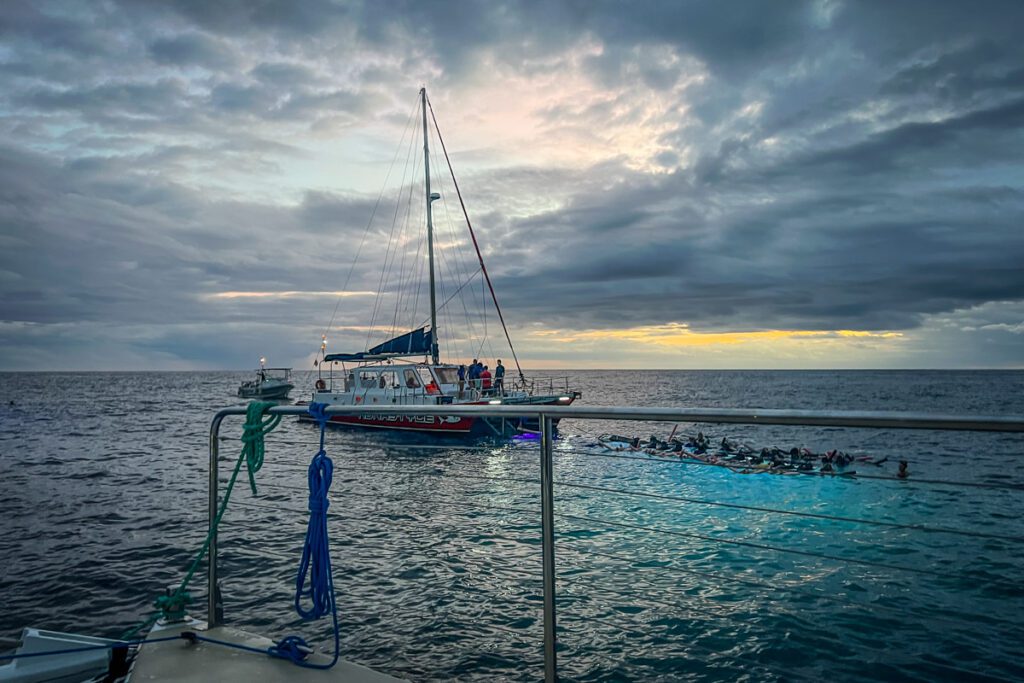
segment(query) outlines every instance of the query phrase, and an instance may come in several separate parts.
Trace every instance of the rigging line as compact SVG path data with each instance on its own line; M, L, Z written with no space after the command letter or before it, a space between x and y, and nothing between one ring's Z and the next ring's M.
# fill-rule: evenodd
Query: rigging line
M417 180L419 165L419 156L416 152L415 135L410 140L409 152L412 159L412 172L409 177L408 189L403 185L398 194L396 201L395 219L399 227L396 234L391 259L382 275L384 280L391 282L397 266L398 272L398 284L395 299L395 310L394 319L396 320L403 301L407 300L406 277L412 277L406 274L406 262L408 255L408 250L404 248L403 243L409 233L413 232L412 223L412 211L413 195L417 188ZM416 131L419 131L419 122L417 118ZM398 216L402 216L400 223Z
M593 555L629 564L631 572L646 570L662 570L669 569L673 572L677 572L727 583L736 583L764 589L770 592L782 591L871 611L883 611L903 618L907 618L907 609L882 604L866 603L841 595L816 592L784 580L780 583L773 583L765 580L698 570L682 566L675 559L659 560L667 564L656 566L635 566L635 559L597 550L590 546L583 548L576 547L577 538L568 534L572 532L563 532L560 536L561 543L559 549L568 549L582 557ZM980 621L993 620L990 616L959 612L957 618L930 611L927 616L930 621L939 620L960 626L969 618ZM1009 624L1005 620L997 619L998 624Z
M487 280L486 275L486 270L482 269L485 275L485 279L481 281L481 301L480 314L483 330L483 335L481 338L476 356L480 356L484 345L487 341L489 335L488 328L488 311L486 303L486 292L484 288L484 285Z
M401 312L407 313L409 309L409 300L414 294L418 300L419 289L414 286L420 278L419 261L421 251L425 240L419 228L421 224L418 212L419 202L415 202L417 213L413 214L414 200L414 192L417 188L416 179L411 179L408 194L406 201L405 214L402 230L399 236L399 243L405 238L406 243L401 250L402 255L398 275L398 295L396 299L393 330L397 327ZM408 244L417 244L417 250L411 268L407 268L406 263L409 256ZM417 154L414 161L414 175L418 177L419 163L419 155Z
M457 282L463 283L457 290L464 313L466 322L470 332L470 338L469 355L465 360L472 358L472 341L477 335L473 319L466 301L466 296L462 293L463 287L468 281L464 274L461 261L457 253L453 260L455 265L454 269L449 264L449 271L454 271ZM455 222L451 217L451 213L447 199L447 187L443 174L438 173L438 184L441 189L442 203L447 221L448 231L454 245L461 242L455 230ZM442 168L437 158L436 150L439 145L435 144L432 148L434 159L434 169ZM482 270L478 266L469 279ZM435 130L431 129L431 139L433 140Z
M481 282L481 303L478 310L482 327L482 333L478 334L473 323L473 317L469 312L464 295L459 295L471 333L469 353L469 357L481 357L483 345L488 340L487 325L487 314L486 293L483 289L484 282ZM454 223L451 219L446 199L447 193L442 191L442 199L453 241L458 241L454 228ZM434 158L434 168L439 169L443 166L437 161L436 152L438 145L434 144L432 151ZM431 139L434 140L434 132L440 133L436 128L435 120L435 129L431 129ZM476 339L480 339L476 351L472 350ZM479 266L476 271L483 272ZM438 174L438 180L444 177ZM461 281L461 268L459 274ZM443 183L440 184L445 187Z
M464 288L481 272L479 268L470 276L470 279L465 282L454 292L445 301L443 305L447 304L449 302ZM427 317L421 325L425 325L430 320Z
M572 449L557 449L555 455L579 455L656 463L665 465L682 466L710 467L729 470L748 469L719 463L712 463L694 460L653 456L648 454L630 456L617 453L609 453ZM845 478L855 480L875 480L894 483L904 486L924 484L957 488L975 488L1018 492L1024 490L1024 485L1010 484L995 484L949 480L921 479L898 479L894 476L890 477L858 473L854 476ZM494 446L463 446L394 444L374 444L374 447L412 450L423 449L462 451L485 450L494 450ZM535 455L538 449L535 445L503 447L500 452L513 455L528 454ZM306 442L289 442L272 437L267 441L290 445L307 446ZM839 475L815 472L805 473L797 472L806 476L835 478ZM339 445L366 447L365 443L350 442L333 442ZM758 472L753 474L771 474L767 472ZM411 462L420 462L414 458ZM228 440L228 436L221 439Z
M394 241L395 231L401 206L401 200L407 175L409 171L410 157L414 148L415 133L418 129L418 121L410 139L410 144L405 163L402 179L397 198L384 259L381 270L377 291L366 340L366 345L368 349L374 330L376 318L383 294L383 284L388 265L388 261ZM413 171L415 174L415 165Z
M689 502L712 506L754 511L761 511L787 515L893 528L930 533L944 533L967 537L1019 542L1024 541L1024 537L1011 535L995 534L970 530L963 531L944 527L933 527L922 525L902 524L856 518L851 518L796 511L791 511L700 500L642 492L635 492L582 485L567 484L563 482L555 482L571 488L581 488L632 496L682 502ZM468 475L450 475L454 478L468 477ZM587 501L587 497L575 497L580 501ZM570 502L573 497L561 499Z
M475 272L469 276L469 280L465 282L448 298L441 304L442 306L448 303L468 285L475 280L477 275L481 273L478 267ZM430 322L429 316L420 326L421 327ZM467 319L467 323L472 327L473 323L471 319ZM466 303L463 303L463 307L465 307ZM477 333L473 332L474 336Z
M395 153L373 208L368 222L359 243L343 287L343 291L347 291L349 283L371 227L376 213L381 202L389 180L414 114L418 111L419 105L417 97L417 105L413 107L408 117L401 137L395 149ZM339 296L337 300L329 323L323 334L324 338L331 333L336 315L343 297Z
M383 492L363 493L345 490L339 490L334 493L339 495L386 500L397 502L417 502L429 505L446 505L456 507L466 507L504 512L538 514L540 509L533 509L488 505L463 501L428 499L406 496L389 495ZM308 510L301 508L295 508L284 506L275 506L253 503L246 501L241 501L236 504L302 514L306 514ZM302 491L308 490L300 487L277 484L260 485L270 488L292 489ZM328 516L337 517L345 516L345 512L327 512Z
M368 444L364 442L339 440L337 441L328 439L328 443L333 447L342 446L363 449L370 447L380 450L385 450L389 448L419 450L450 450L457 454L464 452L496 450L494 446L458 446L446 444L377 443ZM309 443L305 441L297 441L276 438L267 440L267 444L309 447ZM410 458L395 458L388 461L398 460L423 463L424 459ZM527 450L524 448L501 448L502 452L513 450ZM303 472L309 469L305 466L300 466ZM532 453L537 453L537 449L530 449Z
M457 280L451 276L452 270L448 262L446 251L440 239L441 232L436 221L437 216L435 215L434 231L435 237L435 247L437 278L437 289L442 299L446 299L446 283ZM442 305L436 309L438 314L442 319L446 332L444 339L445 358L452 360L452 342L457 330L452 312ZM443 188L438 183L437 187L443 198ZM435 334L433 339L438 340L439 335ZM448 277L444 275L447 266ZM432 184L432 188L436 186Z
M418 309L418 302L425 285L429 286L429 282L423 277L424 268L426 268L422 254L426 239L419 240L414 259L415 271L409 283L413 286L414 295L411 310L408 305L408 299L406 300L405 319L410 320L414 320ZM436 333L431 332L436 341ZM420 224L419 219L415 223Z
M853 558L776 546L737 539L730 539L674 530L664 529L620 522L616 522L563 513L559 517L600 525L651 532L730 545L836 561L846 563L938 577L945 579L956 578L976 584L980 582L1014 587L1018 589L1019 585L1000 579L983 578L970 574L960 574L956 575L946 572L917 567L911 567L857 558Z
M336 466L334 471L359 471L380 474L394 474L408 476L435 476L456 479L476 480L521 483L534 485L538 483L538 479L463 474L459 473L431 471L403 470L392 470L351 466ZM491 491L487 493L499 493ZM504 494L509 492L500 492Z
M1018 542L1024 542L1024 536L1007 535L914 524L908 524L837 516L825 514L769 508L731 503L705 500L687 497L617 489L591 485L556 481L555 485L571 488L585 489L622 495L643 497L676 502L682 502L749 511L772 513L817 519L917 531L958 535L973 538L984 538Z
M670 496L640 492L632 492L622 489L555 481L556 485L572 488L583 488L600 492L683 503L690 503L735 509L845 522L936 533L943 533L977 539L993 539L1004 541L1023 542L1024 537L1001 535L1001 533L991 533L920 524L905 524L876 520L778 509L701 500L679 496ZM397 474L409 476L443 476L458 479L467 479L536 484L538 479L522 477L503 477L467 474L460 472L417 471L409 470L398 472L383 469L349 466L341 466L334 469L367 472L375 474Z
M419 155L415 153L415 145L410 145L410 152L414 154L413 161L413 171L409 179L408 189L403 188L403 193L399 194L396 211L401 213L402 217L396 240L395 255L386 276L390 282L394 277L397 262L397 285L391 334L388 336L394 336L400 313L409 296L408 284L412 281L413 274L409 272L407 265L409 254L408 246L415 237L417 232L412 210L414 194L418 189L419 163ZM417 131L419 124L417 120Z
M431 101L426 97L433 122L452 178L455 189L467 223L475 250L485 279L488 286L512 354L521 380L525 379L502 313L495 294L494 289L486 269L483 258L464 203L441 133L437 124Z
M410 224L409 215L411 211L408 204L397 238L396 251L401 251L401 259L398 268L399 280L397 289L390 333L389 337L395 336L398 323L399 312L406 293L405 287L406 265L408 250L403 244ZM398 196L396 207L396 216L401 207L404 190L404 185ZM409 203L411 203L412 189L415 180L410 179Z
M438 310L444 317L448 332L444 335L447 358L452 359L456 357L452 353L452 345L455 344L456 336L459 332L460 328L456 326L453 312L442 303ZM443 272L447 268L448 278L442 277L438 279L438 283L441 295L445 302L449 299L445 285L446 281L458 282L459 278L455 277L454 270L446 253L446 249L442 248L438 250L440 268ZM435 225L435 234L437 231L437 225ZM458 352L458 346L455 351Z
M411 180L406 206L405 221L402 234L406 237L407 245L402 251L402 262L401 269L398 275L399 285L399 296L396 302L395 317L396 321L409 314L411 299L413 313L418 307L418 300L422 284L422 266L420 259L426 236L420 228L425 224L425 218L421 220L419 211L420 205L419 201L415 202L416 212L414 216L413 190L418 188L416 184L418 180ZM416 251L410 267L406 267L406 261L409 256L408 244L416 244ZM415 176L419 177L419 154L415 159Z
M981 482L969 482L949 480L924 479L915 477L911 479L899 479L894 476L889 477L876 475L864 474L858 472L854 475L844 476L832 473L806 472L798 471L794 473L805 476L841 478L853 480L876 480L890 482L897 482L901 485L921 484L940 485L965 488L976 488L1015 491L1024 491L1024 485L1010 484L992 484ZM556 451L559 453L628 460L632 460L672 465L713 467L735 471L749 469L749 467L706 462L673 457L641 456L630 456L613 453L604 453L567 449ZM760 471L755 474L772 474L766 471Z
M410 296L410 288L418 297L418 290L412 288L418 277L417 269L419 255L424 240L419 229L420 224L418 210L419 202L414 202L414 194L418 189L417 180L419 168L419 154L414 157L413 175L410 179L408 194L406 198L405 212L403 221L396 245L396 254L401 251L401 262L398 268L397 278L398 283L391 337L395 334L402 311L408 311ZM413 259L413 268L408 268L406 264L409 257L408 245L414 243L418 246L416 255ZM391 268L388 272L389 279L394 271L394 259ZM414 215L414 206L418 208Z
M556 485L627 495L652 498L680 502L685 502L752 511L765 512L820 519L920 531L932 533L945 533L977 538L992 538L1001 540L1022 541L1022 537L979 532L963 531L940 527L930 527L922 525L911 525L828 515L749 506L642 492L633 492L616 489L555 481ZM514 477L499 477L446 472L405 470L399 471L353 466L343 466L335 469L381 474L398 474L408 476L443 476L454 479L461 479L536 484L536 479ZM304 489L279 485L282 488Z

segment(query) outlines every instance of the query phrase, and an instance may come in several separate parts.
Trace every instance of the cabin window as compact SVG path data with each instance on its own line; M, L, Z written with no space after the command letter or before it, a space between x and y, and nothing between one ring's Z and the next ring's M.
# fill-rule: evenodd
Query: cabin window
M441 384L457 384L458 379L457 376L457 370L454 368L434 368Z
M411 388L419 388L421 384L419 377L415 370L410 368L404 371L405 383L406 387Z
M378 373L376 372L362 371L364 372L360 372L360 382L359 386L362 388L377 388L378 378Z
M378 383L378 387L382 389L391 388L398 386L396 374L392 371L380 372Z

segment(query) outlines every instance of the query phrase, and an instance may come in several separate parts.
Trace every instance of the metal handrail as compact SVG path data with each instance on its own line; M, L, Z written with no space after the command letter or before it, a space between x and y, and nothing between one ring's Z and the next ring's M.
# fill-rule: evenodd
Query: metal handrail
M738 424L941 430L952 431L1024 432L1024 416L966 416L868 411L816 411L578 406L538 405L392 405L351 406L331 405L324 410L327 415L421 414L505 418L538 418L540 429L540 461L545 682L550 683L557 681L556 647L553 462L553 444L555 419L595 419L655 422L697 422ZM218 509L219 429L225 417L246 414L245 406L221 409L211 421L209 449L209 509L208 620L211 627L220 623L221 616L217 601L217 537L214 523ZM279 415L303 415L309 413L304 405L273 406L268 412Z

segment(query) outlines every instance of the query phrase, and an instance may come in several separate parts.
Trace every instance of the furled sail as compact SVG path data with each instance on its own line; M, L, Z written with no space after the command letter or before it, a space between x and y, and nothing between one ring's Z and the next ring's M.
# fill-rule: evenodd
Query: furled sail
M363 361L378 360L395 356L410 356L430 353L433 342L433 332L425 327L420 328L391 339L371 348L367 352L329 354L324 357L324 361Z
M391 339L368 350L367 354L391 354L414 355L430 353L432 342L432 330L428 331L425 326Z

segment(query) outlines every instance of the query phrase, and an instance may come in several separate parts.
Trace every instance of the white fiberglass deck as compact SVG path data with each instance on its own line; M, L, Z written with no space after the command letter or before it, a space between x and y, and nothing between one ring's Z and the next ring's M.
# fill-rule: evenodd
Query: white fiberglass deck
M351 683L396 683L401 680L346 661L341 660L330 670L303 668L285 660L202 641L193 645L183 639L147 644L142 647L136 660L129 680L133 683L152 681L158 683L182 681L190 682L203 680L230 683L235 681L247 683L319 681ZM188 630L196 631L199 635L262 649L270 647L274 643L267 638L230 627L220 626L206 631L204 622L192 621L153 629L149 637L162 637ZM310 655L309 661L316 663L329 663L330 657L320 653Z

